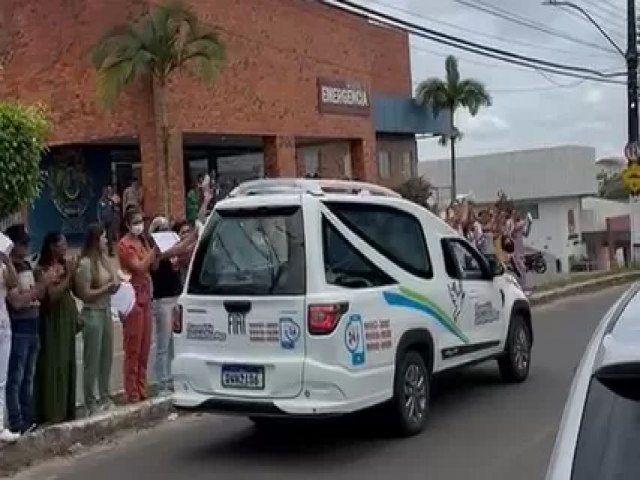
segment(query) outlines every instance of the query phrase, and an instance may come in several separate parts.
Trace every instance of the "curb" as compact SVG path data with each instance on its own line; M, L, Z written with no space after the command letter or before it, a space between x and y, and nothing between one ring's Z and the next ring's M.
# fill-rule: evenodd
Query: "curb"
M25 436L15 445L0 445L0 475L9 475L38 461L42 461L58 456L73 455L82 447L94 445L113 436L119 432L149 427L166 419L173 411L170 396L148 400L138 404L119 407L114 411L58 425L54 425ZM531 306L538 306L550 303L564 297L594 292L607 287L626 284L640 279L640 270L610 275L534 294L529 298Z
M71 455L84 446L95 445L119 432L128 430L148 427L166 418L173 411L170 397L163 397L149 400L133 405L118 407L113 411L87 418L48 427L23 436L15 445L0 445L0 474L5 475L13 473L22 468L30 466L36 461L41 461L58 456Z
M564 297L590 293L600 290L603 288L616 286L625 284L640 280L640 271L633 271L610 275L582 282L571 284L553 289L549 291L545 291L531 295L529 301L532 306L540 306L554 301Z

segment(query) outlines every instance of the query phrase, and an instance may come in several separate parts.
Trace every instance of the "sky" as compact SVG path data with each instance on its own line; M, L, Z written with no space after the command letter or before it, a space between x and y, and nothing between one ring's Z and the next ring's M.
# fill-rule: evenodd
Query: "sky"
M416 37L411 37L411 55L414 90L418 82L430 77L444 77L444 58L451 53L458 57L461 76L483 81L493 98L493 105L472 118L461 110L456 116L456 123L464 135L457 152L463 156L567 144L588 145L596 148L598 156L622 156L627 134L625 86L578 80L553 74L542 74L534 70L511 65ZM497 7L593 45L586 45L528 28L482 12L452 0L359 0L361 4L434 29L486 45L559 63L591 68L599 71L620 72L625 70L624 60L590 23L575 13L556 7L542 5L540 0L462 0L473 5L488 5ZM573 0L579 5L586 8L624 51L626 47L626 0ZM448 151L432 139L419 141L419 161L448 157Z

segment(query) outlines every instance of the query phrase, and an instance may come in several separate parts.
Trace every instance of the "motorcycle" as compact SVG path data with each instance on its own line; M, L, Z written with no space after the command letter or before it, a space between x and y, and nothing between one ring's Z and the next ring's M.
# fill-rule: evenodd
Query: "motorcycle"
M535 252L533 253L525 254L524 261L527 271L533 271L539 274L545 273L547 269L546 261L542 253L543 252Z

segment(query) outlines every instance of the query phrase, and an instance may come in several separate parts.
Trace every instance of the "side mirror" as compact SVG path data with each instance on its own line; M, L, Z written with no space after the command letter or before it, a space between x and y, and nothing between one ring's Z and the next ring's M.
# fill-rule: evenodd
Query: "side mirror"
M490 274L492 278L494 278L503 275L505 271L504 265L494 257L488 257L487 260L488 265Z

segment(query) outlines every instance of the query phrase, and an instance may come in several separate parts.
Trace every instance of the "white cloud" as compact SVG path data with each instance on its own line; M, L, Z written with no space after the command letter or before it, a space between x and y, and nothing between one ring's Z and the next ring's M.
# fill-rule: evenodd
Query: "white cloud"
M458 124L465 135L459 145L460 154L465 155L564 144L578 144L595 146L600 154L621 154L626 141L626 89L624 85L611 85L586 81L550 74L543 75L533 70L507 64L423 39L412 38L412 69L414 83L432 76L442 77L444 73L444 59L449 53L458 56L462 76L475 78L484 82L494 98L494 106L482 111L473 120L463 113L458 114ZM610 53L518 25L480 12L451 0L359 0L365 6L385 11L414 22L479 43L551 61L604 71L625 71L624 59L614 52ZM543 6L539 0L482 0L497 7L584 41L608 48L608 43L591 24L557 7ZM573 0L591 12L625 50L625 0L587 2ZM420 145L420 159L447 157L447 152L433 140L421 140Z

